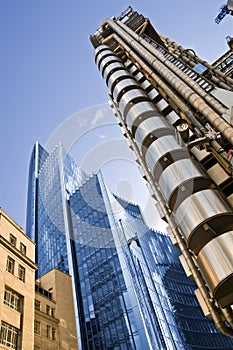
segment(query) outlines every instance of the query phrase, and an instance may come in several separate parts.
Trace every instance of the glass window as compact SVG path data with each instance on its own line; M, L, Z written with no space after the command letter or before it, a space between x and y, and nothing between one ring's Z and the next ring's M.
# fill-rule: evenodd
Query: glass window
M20 241L20 250L23 255L26 255L26 246L22 243Z
M46 305L46 314L49 315L50 315L50 311L51 309L49 305Z
M54 328L52 328L52 340L54 340L55 342L56 338L56 329Z
M18 268L18 276L19 280L23 281L24 283L25 281L25 268L21 265L19 265Z
M5 287L4 296L4 304L20 312L22 311L23 303L23 296L19 294L13 290L7 287Z
M35 309L40 311L41 304L39 300L35 300Z
M55 308L51 308L51 316L54 317L55 317Z
M18 329L2 321L1 325L0 340L0 344L2 344L13 349L17 349L18 333Z
M41 331L41 326L40 321L36 320L34 322L34 333L35 333L39 335L40 335Z
M9 240L12 245L15 246L16 246L17 240L17 238L12 234L10 234Z
M6 270L12 274L14 274L14 270L15 262L13 258L12 260L12 258L8 256L7 261Z
M46 330L46 335L49 340L50 338L50 333L51 329L50 325L47 325Z

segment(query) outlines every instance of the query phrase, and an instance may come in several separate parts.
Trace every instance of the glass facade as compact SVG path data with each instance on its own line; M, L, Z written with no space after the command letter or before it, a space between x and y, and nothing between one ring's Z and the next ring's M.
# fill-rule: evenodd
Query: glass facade
M49 155L38 143L36 153L34 149L29 171L28 209L27 216L27 233L37 244L38 277L55 267L72 276L73 288L79 345L79 350L130 349L144 350L203 349L233 349L233 341L218 332L212 322L203 316L193 293L195 286L185 275L179 262L179 251L171 244L170 240L165 234L151 230L145 225L139 207L109 193L105 186L101 173L87 177L59 144Z
M179 261L180 251L172 245L169 237L162 233L149 230L144 235L137 234L126 242L126 236L131 232L131 227L125 224L121 221L120 239L124 245L122 252L126 264L128 268L134 289L138 299L138 304L144 319L144 323L148 333L152 349L203 349L231 349L233 344L231 339L219 333L213 321L205 317L194 294L196 288L196 284L187 278Z

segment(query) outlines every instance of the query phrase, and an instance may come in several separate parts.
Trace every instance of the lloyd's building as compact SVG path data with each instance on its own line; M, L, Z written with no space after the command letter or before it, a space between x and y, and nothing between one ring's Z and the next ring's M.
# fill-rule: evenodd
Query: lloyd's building
M149 20L129 7L120 16L104 20L96 33L90 36L90 40L95 49L95 62L109 89L110 104L145 179L152 196L157 200L157 208L162 217L168 224L168 232L172 242L180 251L180 259L186 274L197 283L195 293L205 315L213 320L220 331L228 337L233 337L233 178L233 51L233 38L229 39L229 50L213 64L209 64L197 56L193 50L184 48L168 38L156 32Z

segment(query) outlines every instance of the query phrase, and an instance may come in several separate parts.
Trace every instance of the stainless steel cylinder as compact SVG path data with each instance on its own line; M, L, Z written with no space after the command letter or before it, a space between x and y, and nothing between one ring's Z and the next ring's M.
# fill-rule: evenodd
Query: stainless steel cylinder
M162 194L166 202L172 210L176 207L186 198L192 194L202 189L206 188L211 184L210 179L206 175L200 168L196 166L192 160L187 158L179 160L169 165L162 173L159 179L159 185Z
M108 86L108 82L110 75L114 72L118 70L125 70L125 68L121 63L117 62L116 61L115 59L114 62L108 64L108 65L105 69L103 74L103 78L104 78Z
M207 189L193 194L182 202L175 211L174 216L177 224L180 228L187 242L188 247L193 250L195 254L198 254L201 249L211 240L222 233L227 231L233 229L233 214L231 206L227 202L220 191L211 189Z
M229 305L233 304L233 294L232 290L233 280L233 231L229 231L215 238L205 245L198 254L197 261L209 287L214 297L219 303L223 308Z
M129 77L125 79L118 82L115 86L112 92L114 99L118 102L119 102L121 97L125 92L130 90L131 89L138 88L137 82L132 78L131 78L129 74Z
M128 110L134 105L135 101L139 100L139 99L143 100L148 100L148 96L147 98L145 94L140 88L136 89L135 89L127 91L122 97L119 104L119 108L123 116L124 119Z
M146 119L141 121L138 125L136 129L135 136L135 140L139 147L139 148L144 156L147 149L154 140L160 137L167 135L174 135L175 131L173 127L169 125L169 124L160 114L158 117L157 112L155 112L155 116L152 116Z
M124 79L125 79L125 77L131 78L131 77L127 71L128 70L118 70L114 72L110 75L108 82L108 84L107 84L111 91L112 91L112 87L118 82Z
M172 135L167 135L162 137L161 137L156 140L150 145L146 151L145 155L145 159L148 166L155 176L155 179L157 182L160 175L164 168L170 164L170 163L182 158L186 158L189 156L187 150L183 147L178 144L175 137Z
M101 63L104 59L105 58L109 57L109 56L113 58L117 57L116 56L112 54L112 51L108 49L101 51L96 57L96 63L98 67L99 70L101 70L100 67Z
M127 114L126 119L127 126L132 130L132 126L135 125L135 121L138 120L139 117L146 113L147 114L154 115L156 112L153 103L149 101L143 101L145 102L140 102L136 104L131 108Z

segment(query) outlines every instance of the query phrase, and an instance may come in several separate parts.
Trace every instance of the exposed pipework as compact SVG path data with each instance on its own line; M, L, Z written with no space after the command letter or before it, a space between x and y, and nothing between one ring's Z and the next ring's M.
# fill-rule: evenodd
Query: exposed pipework
M114 112L126 136L151 190L152 195L158 202L162 217L168 222L170 228L168 231L174 244L178 246L184 260L184 267L196 282L198 288L196 294L203 309L214 321L219 330L226 335L233 338L233 314L232 310L233 298L233 256L231 248L233 244L233 208L224 194L198 162L194 160L189 149L200 143L209 145L219 164L232 176L232 162L228 159L226 150L218 143L218 136L233 146L233 127L221 117L228 109L213 96L207 94L205 90L167 59L155 48L119 20L108 19L103 22L101 30L107 29L112 34L98 37L100 41L95 52L96 63L110 91L111 104ZM186 119L191 129L199 138L186 144L178 137L173 118L168 114L175 110L176 115ZM160 105L161 97L170 110L163 115ZM226 85L233 80L217 73L216 75ZM144 31L148 26L139 27ZM137 82L137 68L139 73Z
M140 169L144 177L146 174L146 178L151 189L151 192L158 202L161 210L165 219L169 225L170 229L170 235L174 237L175 241L184 257L191 272L192 277L195 281L200 292L203 300L211 316L219 330L224 334L229 337L233 337L233 329L228 327L219 313L219 311L209 294L202 276L195 263L193 256L187 248L187 247L180 232L177 227L174 223L171 217L171 214L166 206L159 189L156 185L153 177L143 159L140 163ZM111 100L113 107L114 113L117 118L122 126L123 131L127 138L131 141L130 146L132 149L137 160L141 158L141 154L137 145L134 141L129 131L123 122L123 119L117 106L113 100ZM233 328L232 321L232 312L231 308L222 309L222 313L227 321Z
M163 39L169 46L176 57L181 57L182 55L182 59L188 63L192 67L199 63L203 64L212 74L213 75L211 78L215 83L219 83L221 86L221 82L225 84L221 87L231 90L233 90L233 79L225 75L220 71L212 68L214 67L206 61L197 56L193 50L188 50L179 45L170 39L166 37L161 35Z
M177 106L176 111L179 114L188 121L190 128L192 125L200 131L202 135L206 135L207 131L204 126L199 123L198 120L192 117L192 110L183 101L177 94L175 94L171 87L164 82L150 67L150 66L146 64L142 58L130 48L130 46L125 43L118 35L114 33L107 38L103 40L103 44L107 44L110 40L115 39L124 49L128 56L140 65L141 69L151 78L154 84L159 87L160 91L163 90L165 94L173 104L174 107ZM209 140L210 143L213 150L215 156L226 170L232 175L233 171L232 166L229 162L226 161L227 153L225 152L220 152L221 147L218 144L216 140ZM206 138L203 139L206 140Z
M144 50L142 46L127 34L121 30L117 24L113 20L109 19L108 22L112 29L122 37L134 50L140 54L160 76L164 79L182 96L202 115L219 131L226 137L231 144L233 144L233 129L225 120L221 119L217 113L204 102L202 98L192 89L172 72L165 67L155 56Z

